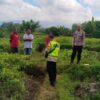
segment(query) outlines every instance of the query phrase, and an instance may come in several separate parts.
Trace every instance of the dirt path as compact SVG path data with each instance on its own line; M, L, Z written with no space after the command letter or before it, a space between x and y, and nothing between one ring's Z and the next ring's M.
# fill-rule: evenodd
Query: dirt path
M27 91L25 98L25 100L36 100L36 98L35 98L38 93L40 89L40 82L35 80L34 80L32 76L27 76L25 82L26 87Z
M25 83L27 91L25 98L25 100L57 100L56 88L51 87L49 84L47 76L44 78L44 81L39 81L39 79L36 79L32 76L28 76L27 74L26 78Z
M41 87L43 84L45 77L46 73L45 70L42 70L36 66L35 69L31 68L30 69L26 69L24 70L25 74L25 84L27 93L26 91L26 93L25 100L37 100L37 98L40 92L41 88Z
M43 84L40 89L40 92L37 98L37 100L59 100L57 99L56 86L55 88L50 86L48 80L47 75Z
M25 75L26 80L25 78L25 84L27 91L25 98L25 100L57 100L57 97L56 88L50 86L49 83L47 75L45 69L41 70L41 68L38 68L37 66L33 68L37 68L33 70L34 69L27 69L25 70L26 76Z

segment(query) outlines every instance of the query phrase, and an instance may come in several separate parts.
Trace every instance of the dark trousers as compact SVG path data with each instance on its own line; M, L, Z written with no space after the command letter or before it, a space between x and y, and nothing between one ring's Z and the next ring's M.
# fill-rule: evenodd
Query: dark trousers
M49 77L50 83L51 85L55 84L56 80L56 62L47 61L47 70Z
M24 51L26 55L31 55L32 53L32 48L25 48Z
M14 53L18 53L18 47L13 47L15 48L11 48L11 52Z
M73 63L76 56L77 54L77 63L80 63L82 50L84 48L81 46L75 46L74 45L73 50L71 57L71 63Z

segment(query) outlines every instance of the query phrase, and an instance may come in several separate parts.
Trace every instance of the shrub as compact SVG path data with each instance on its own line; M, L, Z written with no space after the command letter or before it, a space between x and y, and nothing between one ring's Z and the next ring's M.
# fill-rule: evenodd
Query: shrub
M88 77L88 78L92 78L97 81L100 80L99 77L100 79L100 65L98 64L90 66L87 67L83 65L79 66L76 66L72 68L69 72L70 75L72 79L76 79L83 80Z
M95 77L96 79L96 80L100 81L100 64L99 63L95 64L93 67L92 65L91 71L91 75Z
M70 75L72 79L78 79L83 81L85 78L90 76L89 72L90 74L90 68L86 68L83 66L76 66L72 68L69 72Z
M0 73L0 100L22 100L24 98L25 90L24 82L22 76L18 71L10 69L4 68L3 69Z
M93 94L90 95L90 100L100 100L100 91L98 92L97 92Z

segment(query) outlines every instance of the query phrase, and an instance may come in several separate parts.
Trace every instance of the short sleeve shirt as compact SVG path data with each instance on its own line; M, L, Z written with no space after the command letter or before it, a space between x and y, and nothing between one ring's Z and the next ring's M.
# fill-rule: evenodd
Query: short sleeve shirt
M33 41L25 41L24 44L24 48L32 48L32 45ZM31 34L24 34L23 39L34 39L34 36Z
M77 46L83 46L84 44L85 33L82 31L79 32L77 31L73 34L74 40L74 45Z
M19 35L17 34L11 33L10 38L10 46L13 48L15 48L19 46Z

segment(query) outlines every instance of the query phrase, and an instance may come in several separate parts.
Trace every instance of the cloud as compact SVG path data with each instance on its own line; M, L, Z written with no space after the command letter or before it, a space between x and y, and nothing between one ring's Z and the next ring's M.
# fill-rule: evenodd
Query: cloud
M90 20L93 15L90 7L85 7L76 0L33 0L34 3L35 1L35 5L32 5L26 2L23 1L25 0L0 0L0 21L12 21L19 20L19 21L23 20L27 20L32 19L38 21L40 21L43 25L47 26L54 25L64 25L69 26L73 23L78 23L88 20ZM86 4L91 5L88 1L90 0L84 0L84 3L88 3Z
M30 5L24 2L22 1L24 0L2 0L0 7L0 17L1 21L6 21L21 20L25 20L32 19L37 17L37 13L41 12L40 11L40 9L38 7Z
M100 13L100 9L99 11L100 7L100 0L84 0L84 3L88 5L94 13Z
M100 9L99 11L100 7L100 0L84 0L84 2L87 6L88 4L88 6L91 10L95 19L96 20L100 20Z
M64 0L36 0L41 2L40 3L38 2L39 3L38 6L40 6L42 10L43 13L48 15L46 18L49 18L49 21L54 22L56 22L56 24L59 20L59 23L69 24L69 23L73 24L71 23L76 23L83 22L83 21L91 19L92 15L92 13L90 9L91 8L86 8L79 3L75 0L66 0L68 1Z

